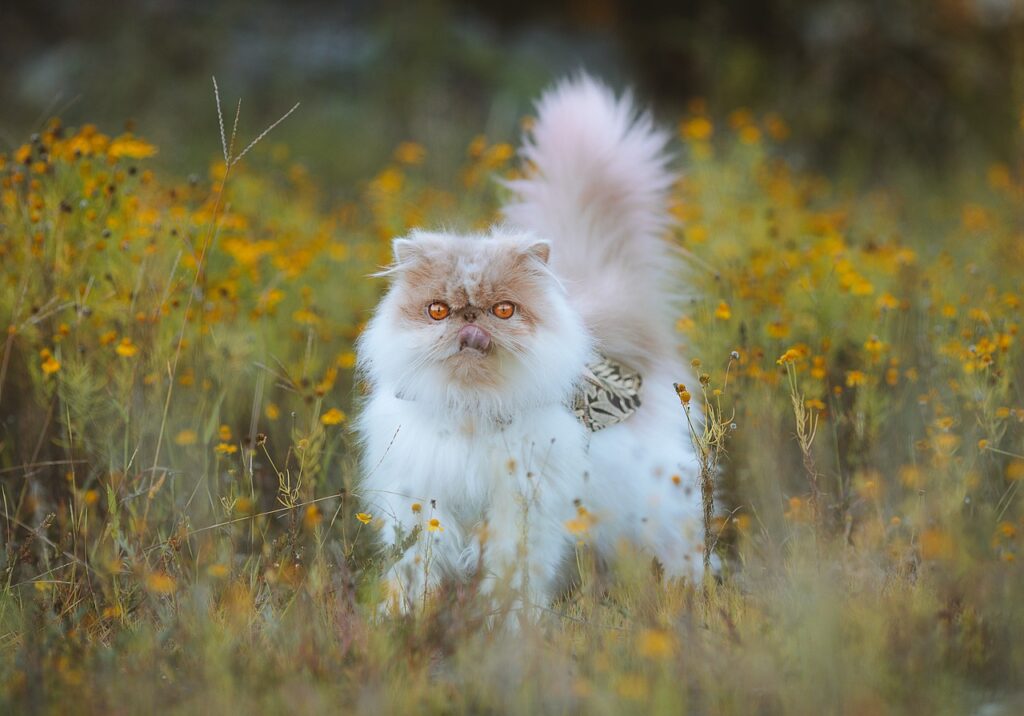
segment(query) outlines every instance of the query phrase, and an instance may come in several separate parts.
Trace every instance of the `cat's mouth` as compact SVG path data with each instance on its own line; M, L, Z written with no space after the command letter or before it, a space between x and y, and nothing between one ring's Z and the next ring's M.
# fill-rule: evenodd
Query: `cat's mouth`
M458 334L458 340L460 352L468 350L475 351L481 354L485 354L490 350L491 344L491 338L489 333L484 329L474 323L469 323L462 328Z

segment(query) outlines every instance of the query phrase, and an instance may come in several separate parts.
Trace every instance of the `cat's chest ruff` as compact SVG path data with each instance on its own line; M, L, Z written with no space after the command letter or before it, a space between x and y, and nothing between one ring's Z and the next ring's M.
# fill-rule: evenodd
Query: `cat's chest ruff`
M586 365L572 398L571 403L565 406L571 408L573 415L589 432L596 432L626 420L641 407L641 395L643 379L640 373L629 366L603 355L598 355L597 359ZM461 435L472 437L483 431L503 430L517 422L513 416L482 416L468 412L453 418L455 432ZM408 400L397 392L394 397L399 400ZM559 407L562 403L550 403L547 407Z
M408 482L421 492L444 499L454 496L473 504L482 503L503 490L515 490L527 472L545 480L565 470L565 464L578 464L584 458L585 446L580 425L567 407L558 404L535 408L502 420L476 415L440 415L410 410L408 404L399 419L401 430L391 449L389 458Z

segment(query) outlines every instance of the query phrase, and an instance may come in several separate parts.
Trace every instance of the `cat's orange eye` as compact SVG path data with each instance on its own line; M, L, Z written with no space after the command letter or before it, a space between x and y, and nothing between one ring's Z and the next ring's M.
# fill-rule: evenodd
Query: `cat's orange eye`
M495 304L492 308L492 313L497 317L503 319L511 318L516 309L515 304L505 301Z
M442 320L448 316L450 312L450 309L448 305L442 302L435 301L428 305L427 312L432 319L437 321Z

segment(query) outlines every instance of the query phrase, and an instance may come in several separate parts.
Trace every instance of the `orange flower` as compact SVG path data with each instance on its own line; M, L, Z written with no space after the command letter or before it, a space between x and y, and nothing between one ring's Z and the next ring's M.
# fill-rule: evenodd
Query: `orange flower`
M412 165L421 164L426 156L426 151L422 145L412 142L403 142L394 150L394 159L400 163Z
M51 375L59 371L61 367L61 363L55 359L52 355L48 355L40 366L44 374Z
M138 347L127 337L123 337L115 349L115 352L122 357L134 357L138 352Z
M331 426L339 424L346 420L346 416L344 412L336 408L332 408L321 416L321 423L327 426Z
M664 630L644 629L639 634L637 640L637 650L640 655L654 659L667 659L673 655L675 648L675 641L670 633Z
M1005 476L1007 480L1014 481L1024 480L1024 460L1020 459L1012 459L1007 465L1005 471Z
M680 133L685 139L696 141L707 141L713 135L714 126L706 117L698 116L681 122L679 129Z
M867 375L861 371L857 370L850 371L847 371L846 380L846 387L854 387L864 385L867 383Z
M177 588L177 584L174 578L169 575L165 572L153 572L146 577L146 586L148 590L156 594L167 595L173 594Z
M107 151L108 155L113 158L118 158L141 159L150 157L157 153L157 148L153 145L134 137L130 134L124 134L112 141Z

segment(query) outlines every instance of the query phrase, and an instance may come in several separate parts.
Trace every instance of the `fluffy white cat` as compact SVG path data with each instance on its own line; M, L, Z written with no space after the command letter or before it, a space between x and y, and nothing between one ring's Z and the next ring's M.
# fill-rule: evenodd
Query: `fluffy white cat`
M516 199L504 208L507 223L478 236L416 231L394 241L394 263L386 272L392 283L358 343L359 365L370 391L357 425L364 449L362 494L368 511L385 519L384 538L407 548L389 575L399 608L408 608L442 578L466 579L481 568L484 590L506 584L524 604L546 605L553 599L580 533L609 558L623 540L657 556L669 575L696 575L701 565L702 533L695 458L673 383L689 377L675 347L672 282L677 264L663 237L668 226L667 191L675 178L668 168L667 134L654 128L651 118L592 78L583 76L560 83L540 98L537 119L521 150L527 177L508 184Z

